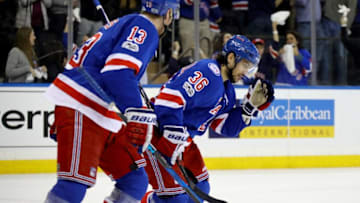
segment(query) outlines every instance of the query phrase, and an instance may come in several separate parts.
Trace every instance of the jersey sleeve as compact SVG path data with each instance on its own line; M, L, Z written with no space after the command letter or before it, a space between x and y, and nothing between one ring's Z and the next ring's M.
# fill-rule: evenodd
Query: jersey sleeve
M160 130L161 131L163 130L163 126L168 125L182 126L184 125L183 120L183 115L184 117L183 111L186 105L186 100L181 92L175 88L169 88L165 86L160 92L158 96L156 97L154 107L156 114L157 114Z
M222 17L222 13L220 8L218 4L218 0L210 0L210 16L216 21Z
M242 118L242 110L240 107L236 107L227 113L222 114L218 116L214 119L210 125L210 128L216 132L216 133L221 135L225 137L238 137L240 132L246 127L250 125L251 121L249 125L246 125Z
M147 65L154 55L157 48L159 39L157 31L152 23L144 17L138 16L128 20L123 27L119 34L114 36L113 43L114 41L115 45L106 60L103 68L101 71L102 73L110 71L113 71L125 69L132 69L136 76L141 75L145 72Z
M311 60L311 55L307 50L303 49L302 49L298 51L300 52L300 53L298 58L295 57L296 63L299 63L301 67L301 71L304 76L307 77L309 76L312 71Z
M161 130L163 125L188 126L190 122L193 125L202 119L207 118L208 114L200 113L205 111L208 113L213 108L219 100L219 98L223 95L219 93L224 89L218 88L223 85L220 78L215 78L214 74L209 70L207 61L201 61L203 62L198 62L185 67L176 74L164 87L156 98L155 103L155 111L157 115ZM206 111L210 103L214 105ZM201 126L196 126L197 128Z
M158 45L158 34L152 23L143 17L139 16L132 19L121 28L120 34L114 36L113 42L116 43L110 54L106 59L104 66L100 72L103 76L105 84L111 95L113 95L115 103L119 106L121 111L124 112L129 107L142 107L143 105L141 96L138 87L138 83L141 77L146 70L147 65L152 58Z

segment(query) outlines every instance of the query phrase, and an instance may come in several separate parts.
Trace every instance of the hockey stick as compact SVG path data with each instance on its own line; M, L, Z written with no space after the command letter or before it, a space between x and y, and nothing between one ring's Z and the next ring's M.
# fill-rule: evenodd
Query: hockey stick
M156 149L152 144L149 144L148 149L156 158L159 162L167 171L179 184L189 195L196 203L200 203L202 200L189 186L189 185L184 182L181 178L174 170L171 165L169 165L165 158ZM105 99L110 105L110 108L114 108L123 121L127 122L127 119L120 111L116 106L115 104L110 98L97 83L83 68L79 68L79 70L83 75L95 91L97 91L99 95ZM153 109L150 101L141 85L139 84L138 86L141 94L148 108ZM106 20L108 24L110 23L109 19L105 11L102 6L98 0L92 0L95 5L97 10L101 10L102 13Z
M215 197L212 197L206 193L204 192L196 186L196 184L192 181L187 172L185 168L180 162L181 161L177 161L177 163L181 171L190 187L195 193L199 195L199 197L203 199L204 200L208 201L210 203L227 203L226 201L214 198Z
M158 161L166 170L175 180L186 192L191 198L194 202L198 203L202 202L203 199L186 183L182 180L180 176L179 176L168 162L161 154L160 152L156 150L152 144L149 144L148 149L156 158Z
M188 185L193 192L200 198L209 202L210 203L226 203L226 201L220 200L210 196L197 187L196 185L190 178L186 171L184 166L178 161L177 162L177 163L179 167L187 182L187 184L185 183L182 184ZM164 168L168 171L170 175L174 176L178 176L178 175L172 168L164 158L158 151L154 152L148 147L149 151L153 154ZM140 92L146 103L148 108L152 108L151 102L150 101L143 88L139 85ZM187 193L191 196L191 195L188 191ZM149 146L153 147L151 144ZM168 170L172 169L171 170L171 171ZM183 186L180 184L179 184L179 185ZM193 196L192 199L194 199ZM179 178L182 180L180 177Z
M94 5L95 3L96 9L101 11L108 25L110 22L110 21L106 13L105 12L104 8L102 6L98 0L93 0Z
M157 159L159 162L168 172L179 184L189 195L196 203L200 203L202 199L188 186L174 170L167 162L165 158L160 154L153 145L149 144L148 149ZM80 72L84 77L89 84L100 96L102 98L108 103L110 108L114 109L124 122L127 122L127 119L116 106L116 105L107 94L103 89L83 67L78 67L80 68L75 69ZM143 89L141 87L142 94L144 94L145 93Z

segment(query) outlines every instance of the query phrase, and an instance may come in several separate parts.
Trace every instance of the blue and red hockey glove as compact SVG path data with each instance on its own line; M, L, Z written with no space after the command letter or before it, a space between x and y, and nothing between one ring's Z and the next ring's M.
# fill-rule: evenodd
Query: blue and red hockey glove
M130 142L135 145L139 147L138 148L139 153L141 153L145 151L151 140L153 134L154 128L157 124L157 119L156 115L152 109L136 108L128 108L125 113L125 117L126 116L128 120L126 129L125 134Z
M271 82L267 80L264 80L260 78L256 78L249 87L248 93L247 93L242 101L241 105L242 109L242 114L244 122L248 125L249 125L252 117L256 117L259 111L261 111L265 109L270 106L271 103L274 99L274 90Z
M177 159L180 158L185 149L185 147L189 146L192 140L185 128L182 126L176 126L166 125L168 126L164 126L163 135L158 142L157 142L155 147L156 147L159 152L165 156L170 164L173 165L175 164Z

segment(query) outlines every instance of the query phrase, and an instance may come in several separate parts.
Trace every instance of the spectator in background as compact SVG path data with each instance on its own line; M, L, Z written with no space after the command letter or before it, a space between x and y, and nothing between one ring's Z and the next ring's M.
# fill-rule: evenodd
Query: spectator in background
M337 5L341 4L345 5L350 8L348 16L348 23L351 25L354 20L357 0L338 0L324 1L323 10L323 16L321 22L324 33L327 38L328 46L326 50L320 50L327 53L326 57L329 62L329 66L333 68L332 72L334 83L339 85L343 85L347 84L347 68L345 57L345 52L344 47L340 40L339 41L341 31L340 20L341 14L338 13L339 6ZM321 74L332 74L326 72ZM322 76L323 79L327 76Z
M47 74L48 76L45 82L51 83L55 79L58 74L63 72L64 71L64 67L66 63L65 55L65 51L62 42L56 39L48 39L42 43L41 55L38 59L39 63L45 65L47 68Z
M219 54L221 54L223 47L226 43L233 35L231 33L227 32L221 32L220 34L214 37L213 42L213 53L211 58L214 59L216 59Z
M339 10L342 14L341 16L340 14L341 34L341 39L346 48L350 53L348 67L348 84L353 85L360 85L360 57L358 57L358 53L360 52L360 38L356 38L350 37L349 39L348 33L349 25L347 15L348 14L343 12L345 11L341 9ZM347 7L345 5L340 5L343 9Z
M170 59L169 57L168 67L166 71L167 75L168 73L168 78L172 77L174 73L176 73L182 67L184 67L194 62L194 58L190 56L181 56L180 51L181 47L179 42L178 41L174 41L172 45L172 53Z
M32 27L35 33L36 37L40 39L40 35L45 31L49 29L49 21L47 12L47 8L51 7L52 0L18 0L18 10L16 16L16 28L27 27Z
M243 34L247 33L247 27L248 21L247 23L248 7L248 0L233 0L231 1L219 1L219 5L221 9L222 13L222 20L220 24L220 29L222 32L237 33Z
M278 51L282 59L281 63L279 63L279 71L277 75L276 84L281 85L308 85L308 79L311 73L311 56L309 52L302 45L302 38L300 34L294 31L288 31L286 34L286 44ZM279 43L278 39L277 22L273 22L273 38L275 43Z
M105 23L105 20L101 13L102 12L98 12L95 6L92 2L90 2L87 0L80 0L80 13L81 21L79 25L76 42L78 46L79 46L89 38L95 34ZM100 3L103 4L105 0L100 0Z
M312 5L311 0L295 0L296 17L297 31L304 39L304 47L308 50L310 50L311 24L311 9ZM315 16L316 22L316 29L317 37L324 37L323 31L321 28L321 14L322 10L321 9L320 0L315 0L315 6L316 4L315 10L316 18Z
M355 18L353 24L349 24L348 22L348 27L351 27L351 32L352 32L351 36L354 37L360 37L360 0L357 0L357 7L355 9Z
M265 1L261 0L250 0L248 4L248 33L249 35L266 36L271 36L272 28L272 26L270 18L271 15L280 4L283 0L269 0Z
M200 35L200 47L205 54L206 59L212 53L211 46L212 39L213 37L210 31L209 17L211 16L215 23L220 23L221 19L221 11L218 5L218 0L200 0L200 6L199 10L200 14L200 21L199 25ZM194 23L193 0L180 0L180 13L179 28L180 40L182 48L186 55L189 56L191 52L186 51L194 47Z
M296 28L295 18L296 18L295 4L295 0L283 0L275 10L276 12L281 11L289 11L290 13L289 17L287 18L284 26L282 26L278 27L278 31L280 35L285 35L286 31L289 30L295 30Z
M33 48L35 44L35 40L36 38L34 32L32 28L26 27L22 27L24 28L19 28L16 34L16 46L10 50L7 61L6 68L6 75L8 82L14 83L35 82L39 82L42 78L46 78L47 67L45 66L38 67L37 61L37 57Z
M49 31L55 34L57 40L62 41L63 33L63 31L67 22L67 15L68 1L66 0L52 0L52 4L50 8L49 9L50 24L49 25ZM73 1L76 2L77 0Z
M110 20L114 19L118 17L121 17L128 14L139 12L141 9L141 0L106 0L102 2L103 4L103 6Z
M5 68L8 54L10 50L13 46L15 41L15 37L12 33L16 33L15 22L15 18L17 10L17 1L11 0L0 0L0 48L1 46L0 53L0 82L3 82L5 75Z
M317 72L319 72L318 76L319 76L318 80L320 84L330 84L331 80L329 76L330 67L328 63L329 62L327 57L328 55L326 52L329 46L327 42L324 38L326 37L321 24L321 14L322 12L321 7L320 0L314 0L316 5L315 10L316 18L315 16L316 22L317 50L316 53L317 59L316 63L318 68ZM311 10L312 4L311 0L296 0L295 3L296 14L297 32L304 38L303 45L306 50L311 50L310 44L311 30Z
M256 76L270 81L274 83L275 83L276 80L277 70L278 69L280 60L278 52L275 50L279 50L278 45L279 47L279 41L278 34L277 33L273 34L274 37L272 43L267 47L266 48L265 41L261 38L256 38L252 40L259 52L260 56L260 61L258 65L257 73L254 75Z

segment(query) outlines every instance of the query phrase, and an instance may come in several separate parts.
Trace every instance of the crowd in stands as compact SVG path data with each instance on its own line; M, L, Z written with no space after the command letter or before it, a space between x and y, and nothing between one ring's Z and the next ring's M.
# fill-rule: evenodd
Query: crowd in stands
M222 44L234 34L240 34L248 36L257 47L261 55L260 65L255 70L256 76L265 78L279 85L312 85L310 78L313 73L312 64L316 63L316 84L323 85L360 85L360 64L359 60L360 42L360 0L305 0L234 0L230 1L208 0L200 0L199 10L200 58L211 58L221 51ZM67 41L67 15L68 1L60 0L0 0L0 82L50 82L62 71L67 59L66 51ZM169 77L181 67L194 62L194 29L193 0L180 0L180 19L175 22L174 30L169 30L161 45L161 51L154 60L162 60L161 64L166 67L164 73ZM74 32L74 43L79 46L95 33L106 23L103 16L89 0L73 0ZM141 11L141 0L100 0L110 20L127 14ZM315 8L316 32L316 61L312 60L311 47L311 10ZM289 11L284 22L277 21L274 16L281 11ZM348 10L341 10L343 4Z

